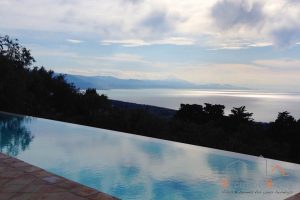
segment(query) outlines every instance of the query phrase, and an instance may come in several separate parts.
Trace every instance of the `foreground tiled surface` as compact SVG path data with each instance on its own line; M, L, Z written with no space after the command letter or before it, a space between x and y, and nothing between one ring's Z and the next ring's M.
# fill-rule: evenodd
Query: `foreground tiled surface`
M0 152L0 200L117 200L113 197L77 183L66 179L62 177L52 174L40 168L36 167L24 162L14 158L5 155Z
M300 200L300 193L298 194L286 199L287 200Z

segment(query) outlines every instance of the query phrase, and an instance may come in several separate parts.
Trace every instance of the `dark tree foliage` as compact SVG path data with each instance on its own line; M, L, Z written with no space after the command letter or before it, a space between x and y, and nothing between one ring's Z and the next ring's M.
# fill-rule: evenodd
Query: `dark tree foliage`
M294 117L290 115L290 113L286 111L284 112L280 112L278 115L277 119L275 121L274 126L278 131L283 130L294 129L296 127L296 123L297 123Z
M218 120L223 119L224 115L224 111L225 107L226 106L217 104L213 105L208 103L205 103L205 105L204 109L203 109L207 116L210 120Z
M0 34L0 56L6 57L8 60L13 61L19 64L19 66L23 66L25 67L29 66L34 62L35 62L34 58L31 55L29 50L22 46L20 46L17 39L13 40L8 37L10 36L1 36Z
M296 121L288 112L281 112L273 123L258 123L253 121L251 113L247 112L245 106L233 108L229 116L224 115L225 106L217 104L215 105L207 103L203 105L196 105L182 104L174 116L170 118L162 117L147 110L139 108L135 109L131 108L113 106L110 100L104 95L99 95L95 89L87 89L84 93L65 80L65 76L46 69L42 67L33 67L34 59L26 48L19 45L17 40L12 40L7 36L0 36L0 110L10 112L53 119L120 131L175 141L244 153L300 163L300 120ZM30 140L21 127L18 131L24 133L24 140L20 141L22 149ZM7 125L2 126L3 130L11 127Z
M181 104L180 107L179 111L176 113L175 118L180 120L193 122L196 123L203 123L206 119L205 115L206 115L203 109L203 107L202 105L198 105L194 104L193 105L185 104Z
M253 121L252 115L254 114L252 113L246 112L246 107L244 106L240 106L242 107L235 107L231 110L231 114L228 116L232 119L237 122L249 122Z

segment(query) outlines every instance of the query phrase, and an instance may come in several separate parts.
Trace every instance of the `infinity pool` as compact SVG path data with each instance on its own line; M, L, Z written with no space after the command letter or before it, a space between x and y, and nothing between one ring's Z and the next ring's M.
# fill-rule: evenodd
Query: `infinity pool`
M263 199L270 200L283 199L300 191L300 165L251 156L217 150L179 143L138 136L112 131L37 118L0 113L0 148L1 152L11 155L29 163L40 167L49 171L120 198L132 200L142 199L167 200L195 199L208 200Z

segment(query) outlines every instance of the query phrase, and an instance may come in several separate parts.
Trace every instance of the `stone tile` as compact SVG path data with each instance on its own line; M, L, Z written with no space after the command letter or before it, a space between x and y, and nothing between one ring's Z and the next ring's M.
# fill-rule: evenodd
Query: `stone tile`
M52 176L54 175L50 173L43 170L39 171L34 171L30 173L32 175L36 177L43 178L51 176Z
M22 188L26 187L24 186L26 185L16 184L12 184L10 185L6 184L2 186L1 185L0 192L1 193L11 193L20 192Z
M99 192L93 195L88 196L88 199L93 200L119 200L116 198L101 192Z
M30 184L29 184L21 190L21 192L28 193L41 193L58 192L64 192L65 190L61 188L51 185L47 184L45 181L39 180L35 180L35 181Z
M2 160L1 162L9 164L11 164L19 161L11 157L10 158Z
M8 200L14 195L18 193L16 193L2 192L4 193L0 193L0 199L3 200Z
M78 195L85 197L90 195L98 193L97 192L97 191L88 187L84 186L79 186L81 187L78 187L74 189L73 189L70 191Z
M18 193L11 198L8 200L35 200L39 199L39 197L43 194L39 193Z
M32 166L31 165L22 161L18 161L20 162L15 162L11 164L11 166L16 168L23 167L21 168L26 167Z
M63 179L57 176L51 175L53 176L42 178L42 180L43 180L50 184L55 184L63 181Z
M46 190L47 185L41 184L32 184L32 183L26 186L27 187L22 188L21 192L26 193L37 193L41 191Z
M4 154L0 153L0 160L2 160L10 158L10 157Z
M0 165L0 174L5 172L9 170L10 168L7 166L2 165L1 167Z
M41 171L42 169L38 167L30 165L27 167L22 168L23 171L27 173L36 172L37 171Z
M0 178L0 186L1 186L5 184L11 180L10 178ZM0 188L1 188L2 187L0 187Z
M12 180L5 184L8 185L25 185L29 184L35 180L37 178L29 175L21 175L20 177L12 179Z
M19 176L25 173L15 170L10 170L3 173L0 173L0 179L3 178L14 178Z
M78 196L71 193L65 192L60 192L56 193L45 193L36 200L85 200L87 199Z
M78 183L72 181L66 180L63 181L57 185L60 186L60 187L68 190L75 189L77 187L79 187Z
M43 185L45 186L41 188L36 192L48 193L63 192L68 192L62 188L58 187L54 185Z

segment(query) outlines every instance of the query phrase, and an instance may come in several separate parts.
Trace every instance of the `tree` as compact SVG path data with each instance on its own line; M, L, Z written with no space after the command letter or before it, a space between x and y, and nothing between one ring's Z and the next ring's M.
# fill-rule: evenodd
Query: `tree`
M223 105L217 104L213 105L208 103L205 103L205 107L203 108L204 112L208 115L209 120L218 120L223 118L224 116L224 112L225 106Z
M175 118L180 120L197 123L202 123L207 121L206 118L204 110L203 112L203 107L202 105L192 104L193 105L187 104L182 104L181 103L180 108L177 112L175 116Z
M0 56L3 57L7 58L9 60L21 65L22 67L26 67L30 66L33 62L35 62L34 58L32 56L31 57L30 50L28 50L24 47L20 45L19 44L17 39L10 39L9 36L1 36L0 34Z
M252 116L253 114L254 113L245 112L247 111L245 106L240 106L242 107L234 107L231 111L231 115L230 113L229 118L233 119L234 121L241 122L252 122L253 120Z
M290 113L286 111L282 112L279 112L278 115L277 119L275 121L274 126L279 130L283 130L295 128L297 122L296 121L294 117L290 115Z
M108 109L111 105L106 95L98 95L96 89L92 88L88 88L85 92L83 96L84 108L85 113L88 113L88 115L94 117L98 114Z

